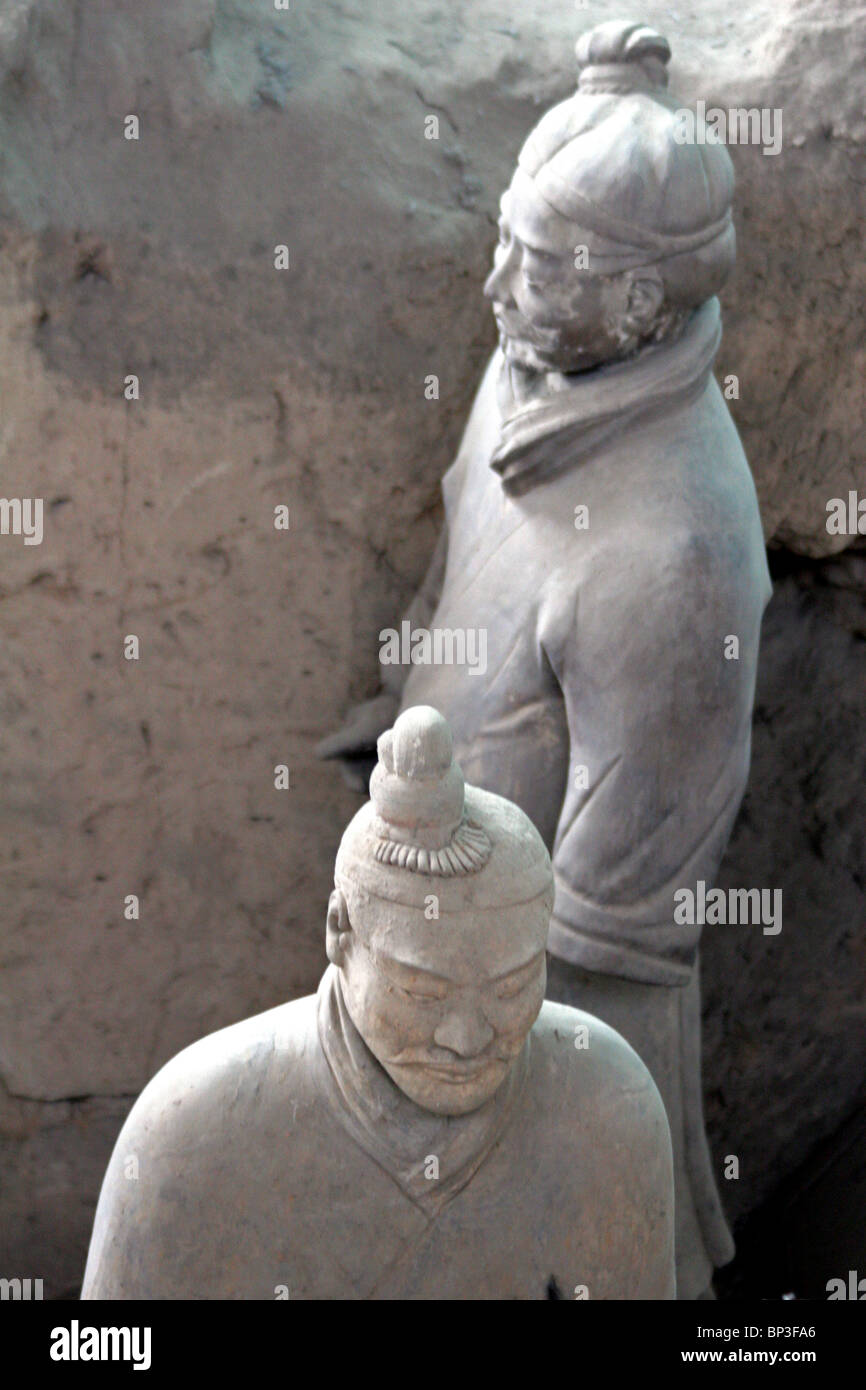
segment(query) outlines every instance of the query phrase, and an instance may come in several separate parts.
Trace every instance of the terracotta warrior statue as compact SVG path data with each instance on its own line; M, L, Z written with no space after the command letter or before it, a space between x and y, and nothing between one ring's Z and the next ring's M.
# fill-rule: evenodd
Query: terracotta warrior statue
M370 797L342 836L327 917L328 967L316 995L291 1002L205 1038L171 1060L144 1090L122 1130L102 1188L83 1288L84 1299L546 1299L669 1299L675 1297L672 1150L663 1104L648 1071L632 1049L607 1025L566 1005L544 1002L546 940L554 889L549 855L529 819L508 800L464 784L446 721L434 708L408 709L380 740Z
M721 335L718 293L735 263L730 155L692 123L692 144L667 89L668 42L638 23L606 22L580 37L578 92L544 116L523 147L501 208L499 244L486 288L499 330L499 343L480 385L456 460L443 480L446 526L425 582L401 627L402 643L380 633L383 690L319 748L323 756L361 760L401 706L431 703L448 717L460 762L471 782L513 800L531 818L552 854L555 883L548 995L598 1015L623 1034L646 1062L665 1101L673 1135L677 1202L677 1277L680 1298L710 1296L711 1271L733 1255L705 1137L700 1084L699 925L681 925L675 918L675 892L714 880L746 785L760 626L770 587L755 488L734 424L712 371Z

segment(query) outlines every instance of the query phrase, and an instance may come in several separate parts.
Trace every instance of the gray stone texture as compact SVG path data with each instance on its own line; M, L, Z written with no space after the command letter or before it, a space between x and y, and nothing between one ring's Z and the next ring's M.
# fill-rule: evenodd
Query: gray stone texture
M358 801L312 745L378 683L376 636L417 588L439 529L438 490L496 333L480 291L493 243L496 205L526 131L574 85L573 39L611 11L598 3L530 11L516 0L316 5L144 0L7 0L0 10L0 354L2 494L46 499L43 545L0 536L0 750L4 926L0 976L1 1275L45 1278L47 1296L71 1290L80 1278L98 1185L124 1110L161 1062L204 1033L312 990L323 966L322 933L335 846ZM741 399L732 402L781 576L765 619L751 785L727 857L721 885L783 887L785 922L779 938L752 928L706 929L703 946L706 1106L714 1154L741 1156L741 1179L722 1186L729 1215L745 1215L863 1100L864 1079L864 558L825 530L826 501L866 482L863 460L862 227L866 192L862 7L769 0L732 10L701 0L682 13L646 0L639 13L672 40L671 86L688 102L783 108L783 152L734 146L739 261L722 298L725 332L717 375L738 374ZM124 634L140 636L140 662L122 660ZM274 764L291 766L291 791L274 790ZM273 530L273 507L291 506L291 531ZM123 400L123 378L140 375L141 401ZM123 919L127 893L141 895L141 920ZM122 139L126 114L141 117L140 141ZM291 269L274 271L275 244L289 244ZM425 115L439 114L440 141L423 139ZM440 401L424 400L427 374L440 376Z

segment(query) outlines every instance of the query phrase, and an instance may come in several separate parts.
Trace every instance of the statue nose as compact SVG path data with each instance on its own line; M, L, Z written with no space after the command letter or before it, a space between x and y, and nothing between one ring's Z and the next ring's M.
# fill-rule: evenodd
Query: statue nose
M483 1015L476 1011L462 1011L449 1014L439 1025L434 1034L434 1042L439 1046L447 1049L464 1058L470 1058L482 1053L494 1037L494 1031Z
M511 288L512 271L514 260L513 250L497 258L497 262L484 283L483 292L485 296L492 300L496 300L504 304L509 304L513 303Z

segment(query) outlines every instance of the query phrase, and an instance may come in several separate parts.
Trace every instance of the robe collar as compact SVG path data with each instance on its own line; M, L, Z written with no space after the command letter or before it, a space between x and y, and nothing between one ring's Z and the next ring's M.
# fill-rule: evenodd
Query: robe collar
M317 1033L329 1068L328 1100L337 1119L352 1138L430 1220L468 1184L498 1142L511 1117L526 1078L530 1043L529 1037L498 1091L483 1107L465 1116L437 1116L423 1109L402 1093L368 1048L347 1012L338 968L329 965L317 991ZM439 1176L431 1179L424 1175L429 1156L438 1158Z
M504 492L518 496L579 462L613 438L696 400L705 389L721 339L719 299L712 297L693 313L676 342L655 344L627 360L601 366L584 373L533 373L507 363L499 349L497 396L501 419L500 433L489 464L501 476Z

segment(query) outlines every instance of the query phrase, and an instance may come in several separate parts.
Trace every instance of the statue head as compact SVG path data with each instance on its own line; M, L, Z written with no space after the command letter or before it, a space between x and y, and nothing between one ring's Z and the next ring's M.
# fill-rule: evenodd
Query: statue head
M493 305L504 353L510 362L539 371L575 372L630 355L643 346L677 335L692 311L721 288L734 263L735 235L731 218L733 171L727 149L709 139L683 143L683 123L666 91L669 44L663 36L636 22L608 21L582 35L576 46L580 75L576 94L547 113L522 148L512 182L501 201L500 240L485 290Z
M541 1008L546 983L545 946L554 893L550 858L534 826L516 806L502 798L464 784L446 720L433 708L421 706L406 710L378 741L379 761L370 783L371 798L348 826L339 849L327 922L327 952L339 971L347 1011L364 1042L397 1086L421 1107L440 1115L465 1115L489 1101L509 1073Z

